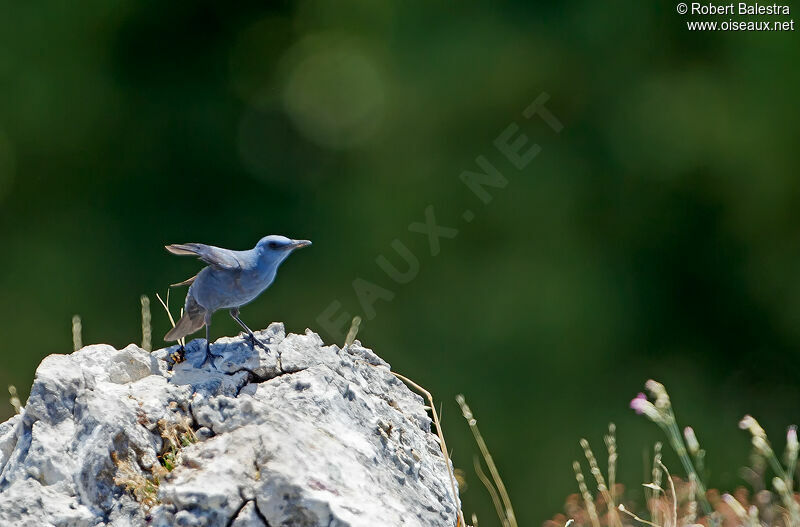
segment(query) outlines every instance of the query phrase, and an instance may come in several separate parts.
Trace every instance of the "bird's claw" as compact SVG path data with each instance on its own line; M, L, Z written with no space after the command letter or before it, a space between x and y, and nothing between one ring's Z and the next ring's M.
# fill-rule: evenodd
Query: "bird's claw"
M212 361L215 356L215 355L211 353L210 345L208 342L205 349L205 356L204 360L200 366L200 369L204 367Z
M260 340L252 333L248 335L251 345L251 346L254 350L257 344L259 346L266 351L269 351L268 345Z

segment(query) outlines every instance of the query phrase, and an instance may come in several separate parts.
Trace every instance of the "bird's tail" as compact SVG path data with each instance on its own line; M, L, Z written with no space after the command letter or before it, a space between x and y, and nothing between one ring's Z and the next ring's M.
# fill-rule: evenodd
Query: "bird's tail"
M193 297L189 296L183 315L176 325L164 336L164 341L175 341L197 331L205 325L205 318L206 310L195 301Z

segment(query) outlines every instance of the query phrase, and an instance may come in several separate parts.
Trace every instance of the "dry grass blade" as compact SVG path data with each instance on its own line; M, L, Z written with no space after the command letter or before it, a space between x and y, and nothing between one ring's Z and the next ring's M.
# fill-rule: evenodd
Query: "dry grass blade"
M140 299L141 305L142 329L142 349L148 351L152 351L152 325L150 305L150 301L148 295L141 295Z
M73 350L77 351L83 347L82 342L82 323L80 315L74 315L72 318L72 330Z
M612 503L614 503L616 499L616 464L617 460L616 441L616 427L614 423L609 423L609 433L604 438L608 454L608 461L607 466L609 482L609 490L611 497Z
M656 508L659 498L659 494L661 490L661 476L662 474L660 466L662 444L658 441L654 446L654 455L653 460L651 485L645 485L646 490L645 493L648 505L650 508L650 515L654 520L658 521L658 509Z
M351 325L349 329L344 343L343 348L347 348L348 346L352 345L356 338L359 330L360 325L362 321L361 316L355 316L352 320Z
M669 482L673 500L673 521L672 526L677 527L678 523L678 519L677 504L678 500L675 488L674 482L667 468L659 458L658 462L661 468L666 475L666 477Z
M622 527L622 523L616 509L614 498L609 491L591 447L586 439L581 439L580 444L584 451L585 456L590 467L590 471L596 480L598 490L606 501L608 509L608 513L611 523L617 527Z
M156 296L162 306L166 312L168 316L170 322L173 328L174 328L176 324L174 319L169 309L169 298L170 294L168 289L167 294L166 302L162 299L158 293L156 293ZM185 339L178 339L178 343L183 347L185 347Z
M156 296L162 306L166 312L167 314L172 327L175 327L175 322L173 316L172 316L168 306L169 295L169 291L167 294L167 302L166 302L162 299L158 293L156 293Z
M482 455L491 475L494 485L495 485L504 505L505 517L510 527L518 527L510 498L496 466L485 442L477 426L477 422L465 400L464 396L460 394L455 398L459 405Z
M114 477L114 484L124 486L126 490L132 494L137 502L138 502L147 510L159 504L158 495L159 478L156 476L146 477L138 468L133 461L119 459L115 451L111 455L113 463L117 466L117 472Z
M579 487L580 492L584 500L585 507L592 523L593 527L600 527L600 523L592 495L589 491L579 462L575 461L573 463L573 468L575 473L575 477Z
M9 402L14 408L16 413L19 414L21 413L22 407L21 401L18 395L15 385L9 385L8 390L10 397Z
M396 372L389 372L425 396L429 402L433 420L436 427L442 453L445 459L450 480L453 499L458 516L458 527L464 527L466 526L458 497L452 465L443 433L440 419L435 407L433 398L431 393L410 379Z
M502 503L496 489L489 478L482 469L479 458L475 455L474 460L474 468L478 477L489 493L496 510L496 512L504 527L508 526L508 522L504 515Z
M657 524L644 519L639 517L625 508L621 503L618 507L619 511L627 515L636 521L648 526L655 527L662 527Z

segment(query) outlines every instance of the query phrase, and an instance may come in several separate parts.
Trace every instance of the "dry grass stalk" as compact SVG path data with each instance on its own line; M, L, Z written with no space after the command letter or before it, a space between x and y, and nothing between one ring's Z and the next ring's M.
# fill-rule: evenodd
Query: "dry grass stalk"
M606 502L611 524L617 527L622 527L622 523L615 505L613 496L606 485L604 478L594 455L587 440L581 439L580 444L584 451L584 454L590 467L590 471L594 477L597 484L597 489L603 496Z
M22 406L21 401L18 395L16 387L13 385L9 385L8 390L10 397L9 401L12 406L17 414L21 414Z
M407 377L390 370L393 375L401 380L409 386L425 396L429 403L429 406L440 443L440 447L446 464L450 481L454 505L457 511L457 527L466 527L462 510L459 504L458 494L456 488L456 478L451 460L444 436L440 419L435 407L433 398L430 392ZM361 317L355 316L352 321L344 345L345 349L355 341L361 322ZM374 367L378 367L365 361L364 363Z
M150 301L148 295L141 295L140 299L141 307L142 337L142 341L141 348L149 352L152 351L152 325L150 305Z
M72 329L73 351L77 351L83 347L82 342L82 324L81 317L77 314L72 317Z
M475 456L473 460L474 468L479 479L486 489L490 496L496 511L497 515L504 527L508 525L507 519L505 519L501 500L494 486L489 478L485 473L482 467L478 456Z
M157 292L156 296L162 306L166 312L170 322L173 328L175 327L176 323L170 311L169 307L169 303L170 293L168 289L165 302ZM181 347L185 347L185 338L182 338L177 341ZM182 310L181 315L182 317Z
M518 527L518 526L509 495L487 446L480 432L475 418L463 395L460 394L456 396L456 400L461 408L463 416L466 420L490 473L494 485L503 503L503 515L500 520L506 522L509 527Z
M585 506L593 527L600 527L600 522L594 502L594 499L589 491L579 462L574 460L573 467L581 495L584 501Z
M351 325L349 329L344 343L343 348L347 348L349 346L353 344L357 336L362 320L360 316L355 316L352 320Z
M429 403L432 416L440 442L440 446L445 460L450 480L452 494L458 517L457 522L458 527L462 527L466 526L464 519L463 513L460 506L455 481L455 475L452 468L452 464L443 433L440 419L435 407L433 398L431 393L410 379L396 372L390 372L395 376L425 396Z

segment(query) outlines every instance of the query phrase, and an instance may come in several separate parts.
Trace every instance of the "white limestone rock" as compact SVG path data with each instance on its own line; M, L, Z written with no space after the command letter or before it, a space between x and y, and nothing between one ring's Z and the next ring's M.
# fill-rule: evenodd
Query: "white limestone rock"
M282 324L273 324L256 335L267 345L254 347L243 337L223 338L212 345L213 359L203 365L205 340L199 339L187 344L184 363L170 364L177 346L149 353L132 344L120 351L106 345L89 346L69 355L50 355L39 365L30 398L21 413L0 425L0 525L41 526L232 526L241 527L388 526L453 527L458 497L453 498L446 466L422 400L389 372L389 365L357 342L344 350L327 345L313 332L286 335ZM169 473L159 465L170 446L162 431L189 424L199 441L180 447L177 466ZM166 473L147 495L157 503L149 509L118 482L124 467L145 482L155 472Z

